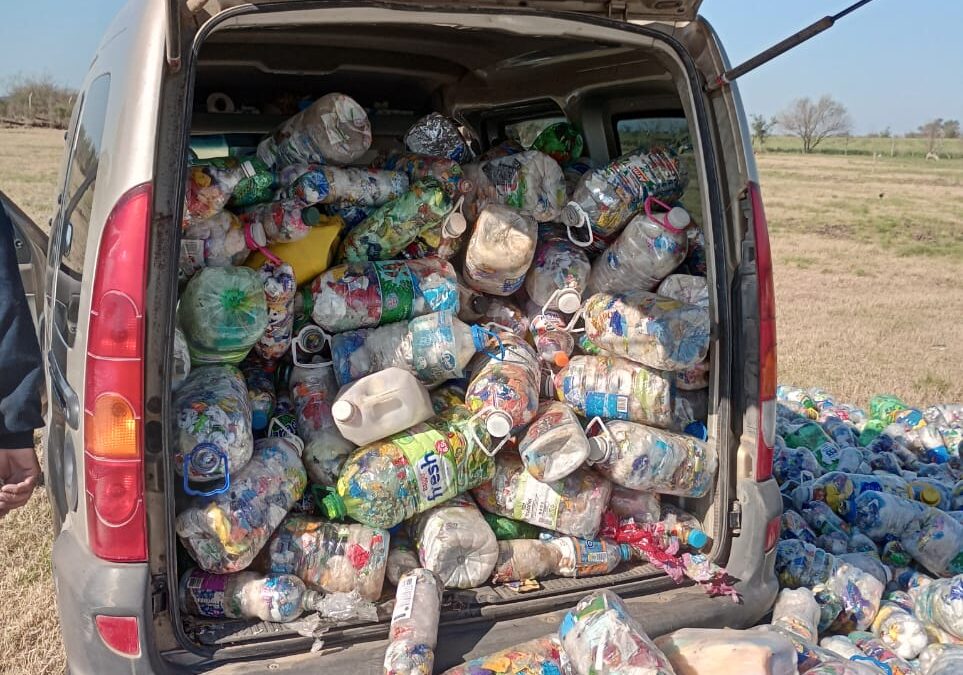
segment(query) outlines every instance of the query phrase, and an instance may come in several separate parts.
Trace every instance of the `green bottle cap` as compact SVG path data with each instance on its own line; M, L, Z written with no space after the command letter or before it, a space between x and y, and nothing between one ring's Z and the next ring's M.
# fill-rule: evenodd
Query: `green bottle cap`
M312 206L312 207L303 208L301 212L301 218L303 223L309 226L315 226L320 222L321 216L320 210L317 208Z
M347 516L347 509L341 497L334 489L329 487L328 494L323 497L322 501L327 517L331 519L342 520Z

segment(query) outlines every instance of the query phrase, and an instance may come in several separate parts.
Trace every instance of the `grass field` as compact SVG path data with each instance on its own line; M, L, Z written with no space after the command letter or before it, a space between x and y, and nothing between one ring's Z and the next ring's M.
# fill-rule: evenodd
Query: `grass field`
M819 154L879 155L883 157L901 157L924 159L928 150L928 139L920 138L888 138L866 136L846 138L842 137L825 138L814 151ZM766 139L764 152L787 152L802 153L802 140L795 136L776 135ZM940 161L963 158L963 138L938 140L933 151L940 156Z
M865 405L874 392L893 392L914 404L963 400L963 347L956 322L963 312L963 160L929 162L910 158L762 153L758 159L774 254L777 301L780 380L785 383L823 386L843 400ZM49 568L51 523L45 494L38 494L28 506L0 521L0 597L16 598L14 608L6 613L0 643L0 673L59 673L63 660ZM39 130L1 130L0 135L0 187L41 224L49 219L61 153L62 132Z

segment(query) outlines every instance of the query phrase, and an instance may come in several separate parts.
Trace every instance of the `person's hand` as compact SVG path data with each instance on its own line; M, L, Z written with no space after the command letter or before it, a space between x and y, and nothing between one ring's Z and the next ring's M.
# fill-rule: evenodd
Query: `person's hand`
M0 500L0 518L6 515L9 511L20 507L27 503L37 484L41 470L35 451L33 447L17 449L0 449Z

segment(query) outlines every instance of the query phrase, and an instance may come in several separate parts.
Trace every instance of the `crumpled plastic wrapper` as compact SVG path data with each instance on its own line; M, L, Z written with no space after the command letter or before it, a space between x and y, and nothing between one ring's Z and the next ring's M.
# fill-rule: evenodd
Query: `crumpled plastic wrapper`
M409 151L421 154L444 157L459 162L469 159L472 153L454 121L438 113L431 113L418 120L407 132L404 139L405 145Z

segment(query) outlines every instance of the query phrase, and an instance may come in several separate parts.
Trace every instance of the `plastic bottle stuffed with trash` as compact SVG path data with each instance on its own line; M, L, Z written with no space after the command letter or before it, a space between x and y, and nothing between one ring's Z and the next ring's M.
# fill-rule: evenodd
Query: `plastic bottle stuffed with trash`
M718 464L716 452L712 446L686 434L674 433L631 422L615 420L604 423L603 432L589 438L590 449L589 462L596 471L613 482L627 488L691 497L702 497L709 493L714 483Z
M411 525L412 532L422 566L438 575L444 587L466 589L483 585L490 577L498 555L498 545L494 534L470 496L458 495L444 503L416 516Z
M672 298L688 304L694 304L705 308L709 308L709 296L708 281L706 277L675 273L667 276L658 286L655 292L659 295Z
M555 401L540 403L536 418L526 431L518 446L518 452L528 472L539 481L550 482L562 479L580 467L589 457L590 444L577 417L565 403Z
M471 152L455 121L437 112L432 112L422 117L411 126L406 133L404 139L405 147L411 152L429 155L436 155L448 158L460 162L469 158Z
M402 527L391 536L385 574L386 579L393 585L397 587L402 576L410 571L421 567L421 563L413 543L410 539L406 528Z
M880 542L905 532L922 517L928 508L924 504L892 494L870 490L859 495L855 501L855 516L854 523L859 530L875 541Z
M929 642L929 638L923 625L913 614L897 604L883 600L881 605L871 625L871 630L882 642L899 656L904 659L910 660L916 658Z
M816 535L801 514L794 510L790 509L785 509L781 517L781 539L798 539L815 546L816 542Z
M418 260L356 263L338 266L329 269L312 282L311 291L314 298L312 316L316 324L326 331L333 333L388 324L443 310L458 311L459 299L455 270L449 262L435 258L427 258Z
M251 423L254 431L262 431L266 429L274 413L276 405L276 394L272 374L265 370L265 364L253 359L248 359L240 365L246 382L251 412Z
M348 440L357 446L364 445L404 430L433 416L434 412L428 391L411 372L400 368L387 368L357 380L343 387L332 407L332 414L339 431Z
M410 184L407 174L397 171L370 168L311 165L285 189L283 195L287 198L297 199L306 204L336 204L342 207L346 206L379 207L402 196L409 190Z
M440 414L455 406L464 406L466 380L460 378L456 380L450 380L430 390L430 396L435 413Z
M707 309L643 291L616 294L600 293L588 298L583 307L586 337L603 352L609 355L627 358L652 368L676 371L688 369L704 360L708 352L710 323Z
M837 558L837 567L825 584L825 589L841 600L842 608L839 614L830 627L837 632L844 630L867 630L878 612L884 588L884 582L854 566Z
M641 626L632 616L620 597L610 590L600 590L585 596L562 620L558 635L577 675L590 675L596 673L647 673L651 675L675 675L668 660L647 635Z
M945 577L963 574L963 524L941 510L928 507L920 517L901 537L902 544L916 562L934 575Z
M271 169L258 156L254 155L241 160L241 165L244 175L234 188L227 206L233 209L242 208L258 203L272 201L275 189L278 185L278 173Z
M824 474L818 478L800 486L793 491L792 497L797 509L810 500L823 501L847 522L854 522L856 515L856 500L859 495L868 491L883 492L910 499L911 493L906 482L902 478L892 475L846 473L835 471Z
M466 283L478 291L500 296L509 296L521 288L534 257L537 240L538 226L533 218L514 208L493 204L482 210L475 221L473 233L467 244L463 272Z
M634 556L629 545L615 543L604 539L588 540L567 536L552 538L546 541L531 539L517 539L498 542L498 558L492 577L492 583L505 583L532 579L539 580L553 575L571 578L579 578L608 574L615 570L621 562L629 560Z
M687 229L691 223L690 215L682 207L673 207L665 212L637 215L629 221L616 240L611 243L593 263L588 283L590 293L608 292L614 293L638 290L655 290L685 258L688 245Z
M705 530L702 521L692 514L670 503L662 505L660 521L668 533L678 538L680 542L696 550L703 549L711 545L712 539Z
M492 480L475 488L473 494L479 506L484 510L583 539L594 539L598 531L602 515L611 493L612 484L606 479L586 469L578 469L561 480L548 483L539 481L527 471L519 458L508 453L500 453L496 459Z
M203 267L224 267L243 264L253 249L267 244L266 238L259 224L246 230L237 216L228 211L221 211L205 219L194 219L187 223L182 232L178 268L179 278L188 279Z
M552 373L568 364L575 347L575 340L568 328L569 321L560 310L537 306L529 301L526 305L529 321L530 340L540 360L546 364ZM549 389L545 397L552 397L554 388L550 381L542 384Z
M290 397L296 411L298 433L304 444L304 465L312 482L327 486L334 485L346 456L356 447L342 436L335 423L331 409L338 391L333 369L328 365L313 364L294 366L289 381Z
M341 258L346 262L358 262L376 260L389 260L396 257L425 230L440 225L452 212L453 205L447 193L436 180L428 178L416 183L400 197L381 206L345 235L341 249Z
M643 210L646 199L650 196L670 204L682 197L688 178L685 169L673 151L652 148L649 152L638 150L624 155L605 166L586 173L577 186L570 201L561 212L561 220L569 229L579 231L578 239L592 242L588 247L590 253L601 253L632 217ZM676 265L670 265L662 276L668 275ZM649 288L655 287L656 279ZM591 226L591 234L586 230Z
M748 631L731 629L683 628L655 639L655 644L667 657L677 675L744 675L748 673L764 673L768 675L796 675L797 655L792 644L776 632Z
M263 334L269 320L263 285L257 273L245 267L208 268L202 270L190 280L181 296L178 307L178 319L188 344L193 364L222 363L239 363Z
M814 643L818 640L818 627L820 616L820 609L812 592L809 588L789 589L784 587L779 593L772 611L771 624L782 628L793 633L804 640Z
M525 280L525 289L531 301L540 307L547 305L566 314L572 314L577 311L585 294L591 268L591 264L582 248L567 240L555 226L543 225L538 229L538 245L535 250L533 261Z
M498 584L533 579L542 579L557 573L561 557L561 550L547 541L536 539L510 539L498 541L498 555L491 579L492 583Z
M918 672L910 663L900 657L869 631L852 631L846 636L864 654L880 664L893 675L914 675Z
M412 372L426 385L435 385L450 379L462 378L472 357L485 349L490 333L481 327L464 323L449 310L416 317L407 322L399 322L371 329L362 329L335 334L331 338L331 353L336 375L340 384L345 385L365 376L390 367L403 368Z
M489 434L496 438L506 438L511 432L517 432L535 418L539 399L541 373L538 360L531 347L523 340L510 333L498 332L498 339L501 350L501 359L482 354L472 363L470 379L466 393L465 405L474 413L479 413Z
M346 95L338 93L330 93L323 96L301 111L287 120L262 140L257 149L258 157L270 167L293 164L328 163L342 165L357 161L370 147L372 138L370 122L363 107Z
M787 588L810 587L826 583L838 566L835 556L811 544L795 539L793 540L782 540L777 543L775 569L781 586Z
M473 289L464 282L459 282L458 287L460 306L458 313L459 318L463 321L482 325L495 330L510 332L520 337L527 337L530 328L528 316L517 303L506 297L486 295Z
M228 475L236 475L250 460L254 446L252 427L252 412L244 377L234 366L214 365L194 369L175 394L173 404L176 416L176 433L174 467L178 474L185 477L185 482L207 483L226 480Z
M307 480L295 440L273 437L257 441L251 460L231 478L231 490L212 497L199 497L177 516L175 529L180 540L202 570L219 574L241 571L250 565L292 506L302 496Z
M909 592L914 599L915 614L925 624L933 626L948 634L958 641L963 641L963 575L958 575L952 578L935 580Z
M834 554L847 553L851 529L849 525L844 521L824 502L813 501L807 503L800 512L802 516L817 535L817 545Z
M485 667L489 664L498 663L502 673L537 673L546 675L553 674L567 675L571 672L568 665L569 661L558 638L553 635L528 641L488 655L470 660L463 664L444 671L443 675L477 675L481 673L490 673L492 669Z
M384 661L384 675L432 675L443 592L443 587L436 575L428 569L416 568L404 574L398 582L388 638L389 642Z
M441 183L448 193L453 197L459 194L470 192L472 187L470 181L465 180L464 173L460 164L453 160L445 157L411 153L394 152L375 161L374 165L384 169L403 172L408 175L410 182L414 182L426 178L433 178Z
M210 218L223 210L238 183L246 175L241 161L233 157L220 157L202 160L193 160L189 161L186 183L184 218L185 223Z
M173 341L173 351L171 379L171 386L173 391L177 391L189 375L191 371L191 365L190 354L186 339L182 331L179 326L175 326Z
M674 414L675 402L674 380L670 374L646 367L624 358L599 356L576 356L554 377L558 399L567 403L580 415L587 418L599 416L605 419L620 419L665 428L678 427Z
M549 156L535 149L510 155L492 158L463 165L463 170L467 179L471 181L473 190L466 205L466 210L469 220L476 220L484 208L500 205L512 207L532 216L539 222L547 222L557 220L565 203L566 195L563 171L557 162Z
M953 488L934 478L922 477L918 477L908 482L909 486L913 493L913 498L917 501L921 502L931 507L940 509L944 511L951 511L953 500Z
M279 244L295 242L303 240L308 236L312 228L328 224L318 207L308 206L298 199L281 199L274 201L255 205L246 209L239 214L239 218L244 228L254 232L263 231L265 240L271 244ZM259 245L254 248L264 248Z
M637 523L653 523L660 520L663 507L659 493L635 490L623 487L614 483L608 507L619 519L631 518Z
M212 574L193 567L182 576L179 588L181 610L187 614L198 617L220 619L254 619L282 623L293 621L306 610L312 610L317 595L306 590L304 583L296 576L289 574L272 574L262 575L256 572L248 571L229 574Z
M454 258L461 249L468 224L462 212L463 201L459 200L453 208L452 212L439 223L425 228L418 233L417 237L402 250L399 256L406 259L418 259L432 256L447 260Z
M275 573L294 574L304 581L308 588L328 594L357 592L364 600L375 601L380 598L387 564L390 537L387 531L362 525L335 523L304 515L289 515L280 525L265 548L265 569Z
M422 512L490 479L494 472L494 461L488 453L492 442L483 423L473 418L467 407L457 406L438 416L379 442L359 448L345 462L335 490L325 497L323 504L330 518L347 516L374 527L390 528L418 513Z
M923 650L918 659L920 675L957 675L963 671L963 645L937 644L930 644Z
M275 264L267 261L257 270L263 284L267 308L268 322L265 331L255 344L254 348L258 355L267 360L276 360L283 356L290 347L293 335L294 311L294 298L297 288L293 267L286 263Z

